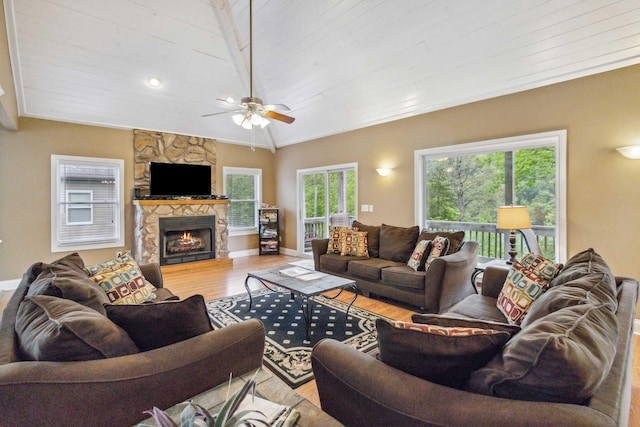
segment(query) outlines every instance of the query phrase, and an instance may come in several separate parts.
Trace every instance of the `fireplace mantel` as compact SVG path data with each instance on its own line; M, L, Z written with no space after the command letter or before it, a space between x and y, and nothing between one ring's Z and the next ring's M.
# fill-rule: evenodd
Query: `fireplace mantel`
M158 200L147 199L143 200L134 200L132 204L137 205L192 205L190 204L196 205L203 204L201 205L220 204L229 204L230 200L211 200L207 199L203 200L181 199L173 200Z
M229 200L194 200L190 199L170 200L133 200L135 224L134 237L134 257L138 263L144 263L159 262L160 245L159 238L159 218L164 217L199 216L214 215L216 219L215 230L215 247L216 259L223 258L228 258L228 210Z

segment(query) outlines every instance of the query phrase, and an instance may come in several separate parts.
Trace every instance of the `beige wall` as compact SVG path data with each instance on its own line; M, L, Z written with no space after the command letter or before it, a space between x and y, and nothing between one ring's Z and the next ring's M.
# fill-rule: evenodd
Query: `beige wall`
M276 205L275 188L275 155L268 150L264 149L257 149L253 152L249 146L230 144L222 144L218 143L217 152L217 173L218 193L224 193L223 180L223 166L232 167L236 167L257 168L262 169L262 175L263 185L262 198L263 202L273 205ZM257 250L258 246L258 238L256 234L234 236L229 238L229 252L236 252L250 250Z
M284 247L296 249L296 169L352 162L358 162L359 204L374 204L374 213L359 212L358 217L363 223L405 225L414 225L414 173L413 158L415 150L562 129L567 129L568 174L567 227L569 256L589 247L601 253L616 274L640 277L640 222L637 218L640 210L640 161L628 160L613 150L617 147L640 142L640 65L618 70L547 87L466 105L283 148L277 151L277 185L278 203L285 211ZM391 176L384 178L377 175L374 169L383 165L394 167Z
M133 131L80 125L35 119L20 118L19 132L0 129L0 241L0 280L19 279L30 264L37 261L52 261L65 253L50 253L50 155L55 154L125 159L125 248L113 248L80 252L86 263L95 263L109 259L119 250L132 248L133 224L131 197L133 186ZM270 151L259 149L252 151L249 147L226 144L217 142L217 172L218 192L222 192L222 166L259 167L263 169L265 202L275 203L274 168L274 156ZM229 250L234 251L257 247L257 237L253 235L229 238Z

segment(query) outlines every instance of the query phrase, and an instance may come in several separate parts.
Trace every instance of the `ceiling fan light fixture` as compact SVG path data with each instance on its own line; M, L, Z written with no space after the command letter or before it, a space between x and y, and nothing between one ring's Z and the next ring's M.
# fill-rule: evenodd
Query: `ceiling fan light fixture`
M252 125L260 125L262 121L262 117L257 113L256 114L255 112L251 114L251 118L250 120Z
M246 116L241 125L244 129L250 130L254 127L253 126L249 118L247 117Z
M236 125L241 126L242 126L243 123L245 119L245 117L243 114L237 113L232 116L232 119Z
M262 118L260 125L261 128L265 128L270 122L269 120L263 117Z

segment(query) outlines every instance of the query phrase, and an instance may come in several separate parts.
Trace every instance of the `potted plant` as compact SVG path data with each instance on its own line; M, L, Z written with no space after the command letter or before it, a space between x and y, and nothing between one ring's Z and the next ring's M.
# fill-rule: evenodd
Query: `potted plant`
M226 399L225 403L219 412L212 416L204 407L190 400L181 413L179 424L175 423L165 412L156 407L151 410L145 412L153 418L157 427L220 427L253 426L263 425L268 427L270 426L262 412L255 410L243 410L238 412L238 409L250 390L255 395L256 381L252 378L244 384L242 388L230 398ZM152 427L145 424L138 424L138 427Z

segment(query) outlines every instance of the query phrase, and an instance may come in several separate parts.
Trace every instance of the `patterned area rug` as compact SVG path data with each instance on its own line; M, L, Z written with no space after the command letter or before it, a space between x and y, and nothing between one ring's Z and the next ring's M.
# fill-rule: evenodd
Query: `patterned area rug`
M302 313L300 296L296 296L295 300L291 300L291 295L288 291L276 288L276 293L265 289L253 292L253 305L250 310L248 294L243 294L212 301L206 303L210 318L215 327L223 327L252 317L261 320L265 326L266 336L264 363L274 373L287 383L290 387L295 388L313 379L311 363L311 352L313 345L325 337L338 340L360 351L369 353L377 349L377 339L374 321L380 316L354 306L350 307L348 319L345 315L348 304L322 296L314 297L310 340L306 339L305 321Z

